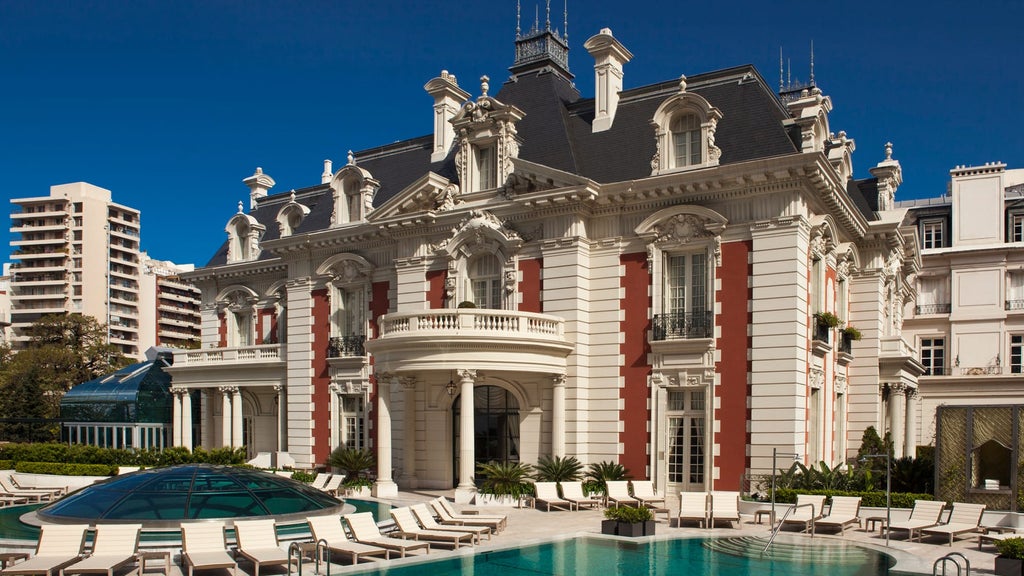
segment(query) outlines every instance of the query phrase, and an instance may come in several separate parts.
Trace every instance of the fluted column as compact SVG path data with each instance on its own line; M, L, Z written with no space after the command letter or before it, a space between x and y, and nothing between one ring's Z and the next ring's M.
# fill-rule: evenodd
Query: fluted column
M232 418L232 390L237 389L234 387L227 386L219 388L222 398L222 440L221 445L224 447L232 447L232 431L233 429L231 420Z
M273 387L275 391L277 407L277 437L276 448L278 453L287 450L285 442L286 434L285 401L284 386L280 384Z
M905 443L904 456L916 457L916 441L917 420L916 416L919 393L917 388L908 388L906 392L906 406L905 433Z
M552 377L553 383L552 414L552 457L565 457L565 414L566 392L565 387L566 377L563 373Z
M182 434L180 425L182 409L182 405L180 389L176 387L171 387L170 391L172 395L172 446L182 446Z
M385 374L377 377L378 400L377 405L377 443L377 480L373 488L373 494L377 497L397 497L397 486L392 479L392 428L390 407L391 375Z
M476 370L461 369L456 371L460 378L460 430L459 461L459 482L456 492L456 501L463 500L468 502L469 498L476 490L474 480L475 463L474 404L474 389Z
M192 407L190 391L188 388L182 388L180 399L176 404L180 403L180 421L175 419L175 429L176 445L179 445L191 451L193 448L193 440L192 429L193 425L192 418ZM180 422L180 427L177 423Z
M243 447L243 427L242 404L241 393L239 388L235 386L232 396L232 448Z
M418 487L418 482L416 476L416 413L415 409L416 393L416 377L401 377L399 380L403 388L404 393L403 402L403 466L401 480L405 489L414 489Z
M893 444L893 453L896 457L900 457L904 454L905 446L905 426L906 404L906 386L902 383L889 383L889 406L890 424L889 428L891 437Z

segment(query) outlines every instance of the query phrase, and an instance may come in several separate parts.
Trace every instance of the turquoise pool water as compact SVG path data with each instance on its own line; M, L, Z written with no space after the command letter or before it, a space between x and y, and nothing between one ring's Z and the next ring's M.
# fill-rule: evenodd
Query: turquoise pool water
M429 574L433 576L448 576L482 574L500 574L504 576L521 576L594 574L623 576L684 575L690 576L713 575L739 576L748 574L786 576L860 576L897 575L889 570L894 561L888 556L872 550L851 545L801 542L797 544L775 543L770 554L762 556L759 552L764 540L745 544L740 540L730 553L722 550L721 544L730 539L696 539L662 540L644 543L592 538L580 538L546 544L447 559L426 564L422 563L365 572L390 576Z

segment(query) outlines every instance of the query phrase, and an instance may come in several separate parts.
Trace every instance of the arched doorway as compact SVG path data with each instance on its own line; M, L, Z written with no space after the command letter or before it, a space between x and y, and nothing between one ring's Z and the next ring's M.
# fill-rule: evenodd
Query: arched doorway
M518 462L520 458L520 425L519 404L516 398L509 390L496 386L483 385L474 387L474 431L475 463L490 462ZM454 400L451 411L453 431L453 475L456 485L459 481L458 473L459 465L461 395Z

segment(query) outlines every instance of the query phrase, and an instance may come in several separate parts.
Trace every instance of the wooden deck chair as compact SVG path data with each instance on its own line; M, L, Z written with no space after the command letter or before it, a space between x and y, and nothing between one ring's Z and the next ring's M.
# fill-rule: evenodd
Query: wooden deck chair
M62 576L66 574L104 574L112 576L116 570L138 562L138 552L141 529L141 524L101 524L96 526L94 539L91 552L80 560L64 568L60 572ZM139 571L137 567L131 573Z
M922 529L925 534L933 535L948 536L948 543L951 547L955 536L966 533L976 533L981 531L980 525L982 515L987 505L954 502L948 521L944 524Z
M401 557L405 557L407 551L419 549L424 549L427 554L430 550L430 543L390 537L383 535L380 531L371 513L365 512L345 515L343 517L348 524L356 541L363 543L399 551Z
M709 527L708 516L709 513L708 504L709 495L705 492L681 492L679 513L677 516L677 524L681 527L683 522L689 520L696 521L704 527Z
M329 553L328 561L331 562L334 554L344 554L350 557L353 565L358 563L361 558L368 557L383 556L384 560L390 558L390 551L386 548L355 542L349 539L338 516L315 516L306 519L312 535L318 546L323 546Z
M838 528L841 536L845 535L846 526L852 524L860 525L860 521L859 514L861 502L861 497L854 497L832 496L831 503L828 514L816 520L812 527L812 535L817 528L824 527L831 527Z
M648 480L632 480L633 493L633 497L640 501L644 505L650 507L657 507L660 503L661 507L665 505L665 497L659 494L655 488L652 481Z
M62 568L76 561L81 557L89 525L75 525L42 525L40 535L35 553L33 557L25 561L2 570L0 574L7 575L20 575L41 574L45 576L51 576Z
M458 549L461 544L466 543L472 546L475 536L472 532L458 532L427 529L421 526L410 508L406 507L400 507L390 509L391 517L403 537L410 537L416 540L448 544Z
M193 576L194 571L221 568L232 568L234 576L237 576L237 564L229 553L224 528L224 522L213 522L181 523L182 541L182 564L187 567L187 576Z
M535 484L536 492L536 496L535 500L538 506L542 503L545 507L546 511L550 511L552 507L563 510L571 511L578 508L572 501L564 499L558 495L558 486L556 482L538 482Z
M274 565L288 566L289 560L286 550L281 548L276 532L274 519L261 519L259 520L238 520L233 523L236 536L236 547L238 554L252 562L254 566L254 576L259 576L261 566Z
M607 498L609 505L613 504L617 507L621 505L637 506L641 505L639 500L629 495L628 488L628 481L606 481L607 494Z
M576 481L572 482L564 482L560 483L562 491L563 498L576 504L578 510L582 506L595 508L601 504L601 499L594 496L584 496L582 482Z
M797 501L793 510L784 520L784 524L802 525L801 532L813 531L815 521L822 516L824 504L826 496L822 495L817 495L797 494Z
M327 473L318 472L315 477L310 486L317 489L322 490L333 474Z
M709 516L709 526L714 527L716 521L721 521L736 522L736 528L740 528L740 517L738 508L739 496L739 491L712 491L710 495L711 503L711 512Z
M481 536L486 535L488 540L491 540L492 529L486 526L475 526L465 525L457 526L440 524L435 519L434 514L425 503L421 503L410 506L412 513L423 527L427 529L434 530L461 532L469 532L475 535L475 543L479 545Z
M908 541L913 541L915 531L920 539L923 528L930 528L938 525L942 513L944 509L945 503L941 501L919 500L915 500L915 504L911 512L910 518L904 521L897 521L893 522L886 528L889 534L893 530L906 530L908 533Z
M327 493L337 496L344 489L342 485L345 478L345 475L338 474L330 477L321 490Z
M469 515L457 513L447 500L443 496L430 501L430 505L437 511L442 523L463 524L478 526L487 526L498 532L502 531L507 525L507 516L503 515Z
M28 489L22 489L15 486L8 475L4 474L0 474L0 493L7 496L20 497L28 498L30 502L52 501L56 496L58 491L48 489L44 490Z

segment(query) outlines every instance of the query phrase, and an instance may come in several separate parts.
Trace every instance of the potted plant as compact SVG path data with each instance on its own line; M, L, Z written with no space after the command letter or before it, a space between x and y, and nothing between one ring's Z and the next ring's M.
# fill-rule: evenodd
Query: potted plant
M606 480L619 481L628 479L629 473L627 469L621 464L609 461L604 461L597 463L591 463L586 474L586 481L585 486L588 490L589 494L598 494L607 495Z
M556 456L552 458L545 456L541 456L535 468L535 472L534 476L537 481L546 482L571 482L581 480L583 465L573 456L562 457Z
M491 504L505 506L516 506L519 502L520 498L533 495L533 484L528 481L533 471L533 467L529 464L514 462L490 462L478 464L477 470L478 478L476 504L481 505Z
M363 496L369 496L373 481L369 478L369 474L376 466L375 454L370 450L351 449L340 445L330 455L328 461L329 465L344 472L345 478L343 485L348 493Z
M602 523L602 534L634 537L655 535L655 523L650 509L646 507L619 506L606 509L604 513L606 519Z
M994 573L1001 576L1020 576L1024 571L1021 567L1024 567L1024 538L1016 537L996 541L995 544L999 554L995 559L994 568Z
M843 332L844 338L853 341L857 341L862 338L862 334L859 329L851 325L844 326Z
M813 315L818 325L829 328L835 328L839 326L841 322L839 318L835 314L828 312L820 312Z
M460 302L456 307L460 309L465 308L475 308L477 307L475 303L471 301L468 300Z

